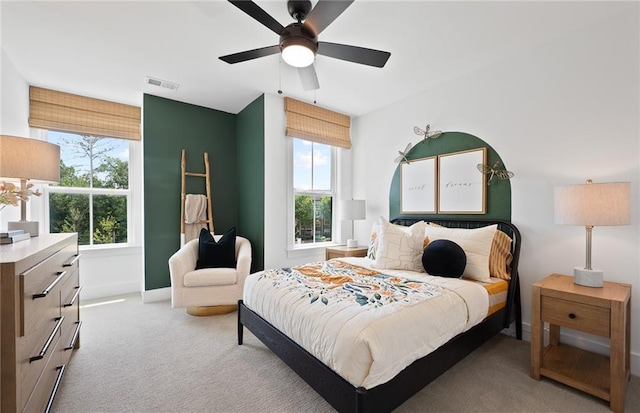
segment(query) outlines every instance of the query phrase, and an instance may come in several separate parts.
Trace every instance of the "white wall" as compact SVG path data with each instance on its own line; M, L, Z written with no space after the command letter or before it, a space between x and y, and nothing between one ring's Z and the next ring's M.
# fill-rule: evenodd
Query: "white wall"
M10 135L24 137L30 137L30 130L28 124L28 113L29 109L28 92L28 85L6 53L3 49L0 56L1 73L0 76L0 91L1 95L0 106L0 130L3 135Z
M526 338L530 330L530 298L531 284L553 272L572 274L573 266L583 266L585 261L585 228L555 225L553 221L553 190L555 186L582 183L589 177L596 182L630 181L632 190L632 225L620 227L598 227L594 229L592 264L605 271L605 280L632 283L632 309L640 309L638 184L640 180L639 27L638 3L627 3L628 13L618 14L513 56L356 119L353 132L354 148L354 196L367 199L367 223L355 226L358 238L366 238L375 216L388 216L388 190L396 165L392 160L408 142L418 143L411 128L429 123L434 130L467 132L483 139L497 151L515 176L512 180L512 220L521 230L523 239L520 267L524 329ZM640 331L637 321L632 322L632 373L640 375ZM606 341L579 334L572 340L597 351L606 351ZM429 67L424 66L424 74L428 77Z
M28 121L29 102L28 101L28 85L6 53L3 49L0 56L0 66L1 70L0 79L0 134L24 137L31 137ZM20 220L20 207L6 206L0 213L0 230L7 228L7 222ZM29 217L29 210L31 205L27 204L27 217Z
M142 166L140 144L131 152L135 158L132 162L133 215L130 235L132 245L126 247L87 249L80 247L82 255L81 261L80 282L83 287L82 298L87 299L106 297L111 295L141 291L143 276L142 268L141 227L142 217L141 182ZM31 129L28 125L29 107L29 85L2 49L0 65L1 69L1 79L0 134L44 139L46 132ZM44 227L44 198L32 196L27 204L27 219L40 222L40 233L49 232ZM8 221L16 221L20 219L20 208L9 206L0 211L0 230L6 229Z

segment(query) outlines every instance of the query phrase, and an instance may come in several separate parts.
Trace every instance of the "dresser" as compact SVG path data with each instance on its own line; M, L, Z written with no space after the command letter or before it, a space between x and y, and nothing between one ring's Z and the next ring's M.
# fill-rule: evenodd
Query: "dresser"
M621 413L624 409L626 388L630 377L631 296L631 285L605 281L603 287L587 287L574 284L573 277L557 274L552 274L532 285L531 346L531 376L539 381L542 375L584 391L609 402L612 412ZM608 338L610 343L610 356L594 353L559 342L561 326L590 334ZM544 322L549 323L549 345L544 345Z
M73 350L79 348L80 317L79 308L80 285L79 280L79 258L77 233L64 234L43 234L26 241L0 246L0 332L0 366L1 374L0 397L0 409L3 413L16 412L46 412L50 409Z

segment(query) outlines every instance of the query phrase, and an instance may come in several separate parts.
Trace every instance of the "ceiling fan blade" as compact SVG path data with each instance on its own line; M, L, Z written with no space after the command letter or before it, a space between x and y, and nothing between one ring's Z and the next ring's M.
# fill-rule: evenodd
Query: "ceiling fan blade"
M327 0L319 0L315 6L304 21L304 25L312 30L317 35L323 31L328 26L353 3L354 0L341 1Z
M280 53L280 49L279 45L270 46L241 52L223 56L218 58L230 64L238 63L262 57Z
M371 49L355 46L340 44L325 42L318 42L317 53L325 56L356 63L377 67L384 67L391 54L388 52Z
M252 1L235 1L229 0L230 4L231 3L262 24L277 34L280 35L284 28L280 23L271 16L255 3Z
M319 89L319 83L317 75L315 68L313 64L309 65L310 66L302 67L298 68L299 76L304 90L306 91L315 90Z

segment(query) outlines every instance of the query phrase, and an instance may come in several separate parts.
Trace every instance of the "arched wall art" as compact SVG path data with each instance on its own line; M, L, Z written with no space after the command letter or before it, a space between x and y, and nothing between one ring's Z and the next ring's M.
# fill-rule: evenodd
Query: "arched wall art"
M435 139L424 139L415 145L407 148L402 155L391 182L389 201L390 218L408 217L423 214L436 214L442 218L467 216L479 218L511 220L511 184L509 179L514 175L507 170L501 158L493 148L480 138L463 132L443 132Z

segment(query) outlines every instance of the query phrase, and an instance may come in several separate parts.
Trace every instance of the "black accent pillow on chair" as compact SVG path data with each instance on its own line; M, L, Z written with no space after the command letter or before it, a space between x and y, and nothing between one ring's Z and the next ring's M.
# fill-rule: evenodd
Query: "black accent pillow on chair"
M423 267L429 275L440 276L454 278L460 278L465 270L466 264L466 254L462 248L456 243L452 241L444 239L439 239L430 242L424 250L422 258Z
M236 232L236 228L234 227L228 231L216 242L212 234L205 228L201 229L199 236L199 241L198 258L195 270L206 268L236 268L235 252Z

